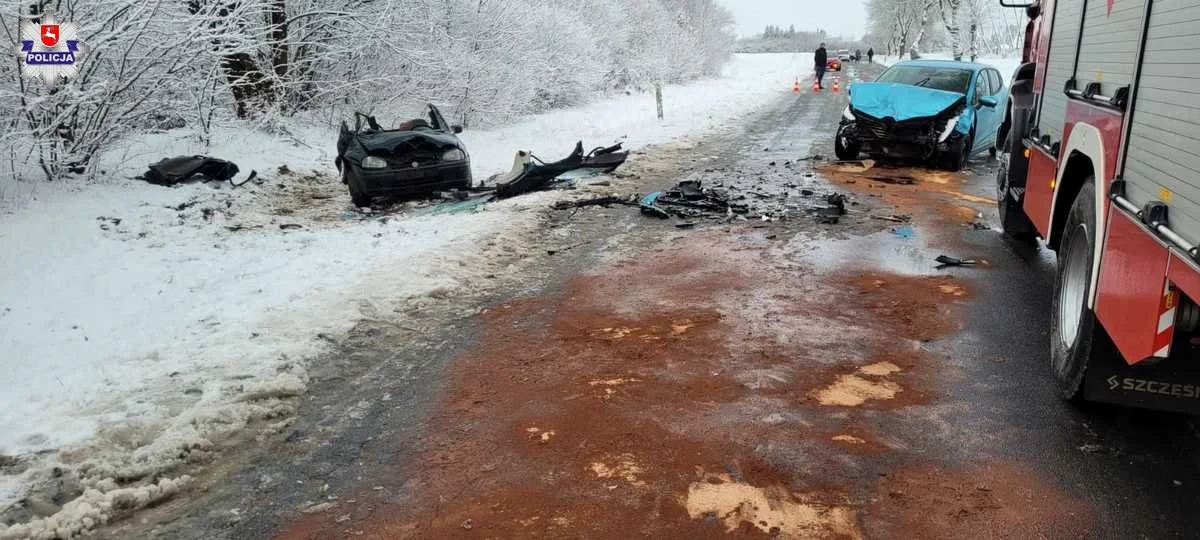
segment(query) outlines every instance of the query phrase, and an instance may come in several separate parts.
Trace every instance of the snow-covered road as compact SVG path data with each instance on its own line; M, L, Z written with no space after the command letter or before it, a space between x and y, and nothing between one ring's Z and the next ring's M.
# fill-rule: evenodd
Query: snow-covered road
M0 423L0 517L49 480L52 466L79 473L82 486L107 491L167 472L182 459L255 421L287 419L290 399L305 390L305 363L353 325L414 297L482 286L481 276L500 271L484 247L493 234L514 238L537 227L540 217L531 207L546 202L542 196L496 204L466 215L357 219L340 184L331 182L334 132L330 128L297 125L283 137L231 126L217 130L207 146L190 133L171 132L145 136L103 159L109 174L89 186L36 185L28 199L0 208ZM699 134L744 119L749 111L788 93L792 79L810 63L808 55L738 55L721 78L666 89L666 121L656 120L652 95L622 95L579 108L548 113L499 130L464 133L477 179L508 168L514 150L527 148L551 158L568 151L577 139L595 147L623 137L631 148ZM161 156L196 153L226 158L260 173L262 184L235 189L196 185L167 189L128 179ZM77 510L54 525L88 514ZM16 532L0 524L0 538Z

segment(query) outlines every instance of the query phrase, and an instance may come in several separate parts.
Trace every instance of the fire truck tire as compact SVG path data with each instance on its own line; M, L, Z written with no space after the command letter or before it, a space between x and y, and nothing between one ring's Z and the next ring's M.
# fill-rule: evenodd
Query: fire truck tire
M1073 203L1066 221L1062 243L1059 253L1051 315L1051 368L1061 395L1068 401L1083 402L1083 382L1087 368L1091 361L1103 354L1109 354L1103 334L1104 330L1097 322L1094 312L1087 305L1092 269L1092 263L1097 241L1095 225L1095 195L1094 180L1090 177L1081 188Z
M1013 151L1014 142L1011 137L1007 137L1004 143L1003 152L1000 157L997 169L997 200L999 217L1004 234L1015 240L1029 244L1036 244L1036 231L1033 224L1029 219L1018 200L1014 200L1013 195L1010 189L1011 175L1016 174L1022 175L1026 174L1026 166L1021 162L1014 173L1012 169ZM1024 160L1023 156L1019 155L1015 159Z

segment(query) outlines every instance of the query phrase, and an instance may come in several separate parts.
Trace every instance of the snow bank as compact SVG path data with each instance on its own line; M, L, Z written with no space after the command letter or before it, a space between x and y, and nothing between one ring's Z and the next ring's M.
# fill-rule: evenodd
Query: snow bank
M217 128L206 145L191 133L171 132L146 135L101 159L106 175L90 185L33 184L30 199L0 207L0 363L0 515L24 515L28 529L0 528L0 537L47 526L73 534L103 521L91 512L52 503L79 497L98 509L98 497L117 489L144 488L182 462L204 458L222 439L250 426L281 422L294 413L294 397L306 391L306 362L361 319L384 317L400 302L434 292L485 286L481 276L505 270L482 257L489 239L500 234L510 241L536 229L549 194L527 196L462 215L376 217L367 219L352 210L343 186L333 178L334 130L297 123L280 135L237 128ZM789 92L791 79L811 61L804 55L748 55L736 57L722 78L666 89L666 120L655 119L653 95L620 96L585 107L545 114L504 129L466 134L477 179L508 168L515 149L528 149L555 160L580 139L594 147L622 137L634 148L741 122L754 108ZM233 160L245 171L257 169L261 181L241 187L198 185L164 188L128 179L164 155L202 153ZM74 488L62 488L61 472L78 477ZM60 486L52 498L38 491L48 485ZM53 515L71 522L30 521Z

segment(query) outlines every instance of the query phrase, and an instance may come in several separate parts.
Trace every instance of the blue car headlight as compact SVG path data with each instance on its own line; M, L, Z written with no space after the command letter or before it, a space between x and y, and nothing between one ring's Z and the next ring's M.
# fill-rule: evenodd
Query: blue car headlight
M940 143L946 141L954 131L961 118L961 115L956 115L948 120L943 130L939 136L938 141Z

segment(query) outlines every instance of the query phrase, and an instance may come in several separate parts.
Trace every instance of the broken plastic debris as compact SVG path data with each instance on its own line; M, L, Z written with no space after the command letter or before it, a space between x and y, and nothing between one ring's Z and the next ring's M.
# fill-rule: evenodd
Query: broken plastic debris
M950 266L960 266L975 265L978 261L971 259L961 259L944 255L939 255L935 260L940 264L939 268Z

